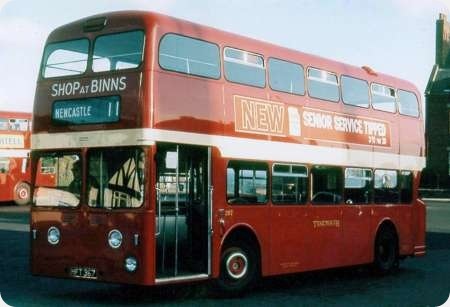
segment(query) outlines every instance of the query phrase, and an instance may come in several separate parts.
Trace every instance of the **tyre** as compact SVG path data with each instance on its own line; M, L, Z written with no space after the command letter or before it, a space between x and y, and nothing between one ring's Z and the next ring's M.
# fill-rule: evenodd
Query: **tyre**
M395 231L388 228L383 228L378 233L375 241L374 264L376 271L382 274L386 274L391 272L398 267L399 262L398 251L398 242L397 237Z
M18 206L26 205L29 203L30 199L30 186L29 184L25 182L20 182L22 183L17 184L15 188L14 195L14 201Z
M250 289L254 284L259 276L259 261L255 247L245 242L241 242L225 247L222 253L221 260L220 274L217 283L219 290L223 293L234 296L242 294L246 290Z

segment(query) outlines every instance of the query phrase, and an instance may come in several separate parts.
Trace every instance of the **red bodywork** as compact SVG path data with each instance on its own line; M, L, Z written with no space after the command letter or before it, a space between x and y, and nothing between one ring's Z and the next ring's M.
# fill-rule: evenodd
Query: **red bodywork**
M19 184L24 183L29 184L31 175L30 170L29 158L31 127L31 113L0 111L0 119L5 121L9 124L9 120L13 119L27 120L26 128L24 128L24 131L8 129L0 129L0 160L9 165L8 170L0 171L0 201L8 201L17 200L24 196L28 199L29 195L19 195L17 189Z
M176 33L212 42L219 46L222 54L224 47L232 46L268 57L279 58L302 64L306 67L318 67L333 72L414 92L418 98L422 96L411 83L379 73L373 75L360 68L314 56L158 14L138 12L107 13L108 23L103 31L84 33L81 27L87 19L81 20L55 30L48 39L47 43L85 37L92 41L101 34L143 29L146 34L144 61L140 69L123 72L108 73L108 76L126 76L130 82L126 92L121 93L124 106L120 122L111 124L58 126L52 124L51 115L53 100L50 87L56 80L39 77L35 100L33 134L44 134L144 128L251 139L265 141L312 145L421 157L425 155L423 122L423 115L417 118L346 105L342 102L332 103L310 97L285 94L271 90L269 86L258 88L228 82L222 73L218 81L163 70L158 64L158 48L160 39L167 33ZM310 202L303 206L277 206L269 202L259 206L229 205L226 200L226 169L229 158L223 156L219 149L212 146L211 157L211 182L214 187L212 206L211 278L219 275L221 247L228 235L238 228L247 228L257 239L261 256L261 269L263 276L367 263L372 262L375 236L382 222L388 220L395 226L399 240L399 255L404 256L423 255L425 251L425 206L418 198L417 190L420 179L420 171L414 171L413 204L313 206ZM155 283L155 227L156 193L154 189L156 174L155 166L156 145L147 145L145 149L147 156L145 203L140 209L103 210L88 207L84 195L78 208L45 208L33 206L31 216L31 228L34 232L31 242L31 269L34 274L59 277L70 277L68 271L71 266L95 267L99 270L98 280L151 285ZM251 134L235 131L234 99L237 95L270 102L373 119L390 123L390 146L385 147L305 138L288 138L275 135ZM124 235L124 244L119 250L112 250L107 243L108 231L119 227ZM62 239L59 245L51 246L47 241L47 231L52 225L61 229ZM140 269L132 275L123 270L124 257L132 255L138 259ZM70 77L63 80L91 80L105 75L88 72L81 77ZM338 227L314 227L314 221L337 221ZM38 160L33 159L33 175L35 179ZM133 244L133 234L139 234L139 244ZM81 146L77 149L85 156L87 148ZM274 161L268 160L270 170ZM82 94L69 98L83 98ZM55 143L53 150L60 148Z

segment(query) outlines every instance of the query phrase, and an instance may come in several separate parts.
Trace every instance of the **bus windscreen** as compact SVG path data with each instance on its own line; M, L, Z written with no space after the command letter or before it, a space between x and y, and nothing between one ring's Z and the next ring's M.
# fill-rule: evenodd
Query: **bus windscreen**
M135 148L108 148L91 150L88 155L88 166L87 183L88 205L92 207L112 208L135 208L139 207L143 204L144 190L144 153L141 149Z
M39 159L38 164L41 170L36 174L34 200L33 201L36 206L53 207L74 207L78 206L80 199L82 175L81 174L81 162L79 154L71 153L44 153Z

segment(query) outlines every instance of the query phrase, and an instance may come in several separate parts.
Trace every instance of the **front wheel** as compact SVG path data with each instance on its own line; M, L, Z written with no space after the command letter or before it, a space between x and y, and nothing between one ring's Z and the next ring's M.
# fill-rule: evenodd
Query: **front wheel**
M22 182L18 184L17 185L14 192L14 201L18 206L26 205L29 203L30 199L30 186L27 182Z
M233 295L237 295L241 294L252 286L256 280L259 272L257 254L254 247L246 243L242 242L238 244L233 244L225 248L221 257L221 265L219 278L217 282L219 289L228 294Z
M398 240L393 230L387 229L382 229L378 234L375 241L375 248L374 263L376 270L380 273L384 274L389 273L398 267L399 262L398 251Z

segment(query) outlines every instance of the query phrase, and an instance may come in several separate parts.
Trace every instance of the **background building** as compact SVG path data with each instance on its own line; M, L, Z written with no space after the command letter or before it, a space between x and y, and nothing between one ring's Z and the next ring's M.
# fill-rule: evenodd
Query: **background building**
M441 13L436 23L436 57L434 66L425 92L426 100L426 125L427 155L427 166L423 174L422 186L433 188L450 188L450 24L447 20L447 16Z

